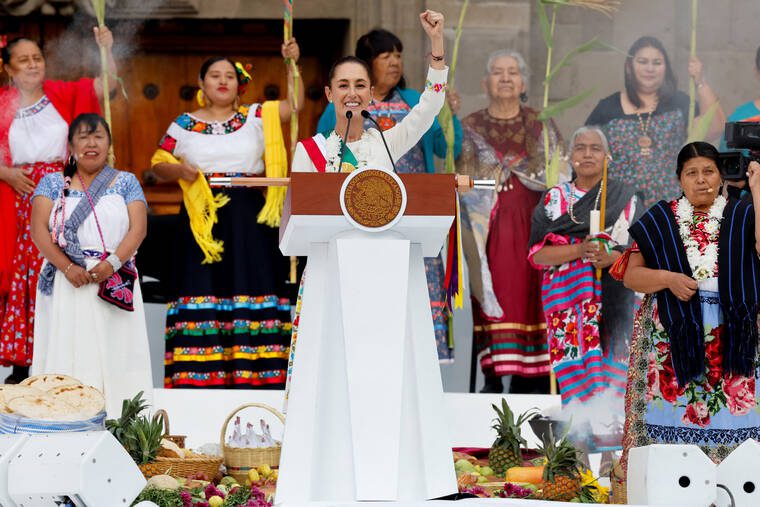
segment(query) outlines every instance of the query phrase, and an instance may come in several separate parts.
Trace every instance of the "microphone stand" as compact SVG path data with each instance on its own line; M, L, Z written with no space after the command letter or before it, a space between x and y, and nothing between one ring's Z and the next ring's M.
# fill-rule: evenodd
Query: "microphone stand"
M375 119L371 115L368 111L362 110L361 114L363 118L370 120L377 128L379 132L387 153L391 162L394 172L397 172L396 169L395 163L392 156L383 133L383 130Z
M353 115L352 111L349 110L344 114L347 119L347 124L341 144L341 152L339 162L337 169L337 173L342 171L342 165L344 158L346 150L347 142L346 140L349 132L350 124Z

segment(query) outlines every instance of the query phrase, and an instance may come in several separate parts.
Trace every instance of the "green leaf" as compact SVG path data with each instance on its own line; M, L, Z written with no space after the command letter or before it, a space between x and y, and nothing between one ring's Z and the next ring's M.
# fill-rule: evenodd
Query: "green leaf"
M537 116L540 121L546 121L557 116L563 112L575 106L583 101L591 95L594 91L594 89L590 89L567 99L565 99L546 108Z
M707 111L694 121L690 127L687 143L698 141L704 141L706 138L713 121L716 114L719 103L717 100L707 110Z
M604 42L600 41L595 37L584 44L578 46L566 54L552 70L550 71L545 80L547 82L551 81L555 74L570 63L574 57L580 54L597 49L608 49L616 51L620 51L620 50Z
M446 152L446 156L444 165L445 169L445 173L453 174L455 172L454 151L454 146L455 138L453 120L453 114L449 106L448 102L445 102L438 116L438 120L443 132L447 147Z
M559 180L560 166L561 161L560 156L560 149L554 149L551 158L549 165L549 168L546 174L546 187L550 188L558 184Z
M536 6L538 14L541 29L545 44L547 48L551 48L553 45L552 36L550 27L549 20L546 13L543 0L537 0L537 4Z

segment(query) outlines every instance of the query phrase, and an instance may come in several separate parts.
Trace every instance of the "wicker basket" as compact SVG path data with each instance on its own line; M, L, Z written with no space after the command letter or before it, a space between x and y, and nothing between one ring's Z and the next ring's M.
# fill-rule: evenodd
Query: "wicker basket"
M619 461L616 461L610 473L611 490L610 503L623 505L627 504L627 485L624 472L623 471Z
M220 445L224 458L224 463L227 469L227 474L232 476L243 485L248 476L248 470L264 464L274 467L279 465L281 450L281 445L263 448L245 448L233 447L226 444L225 437L229 423L236 414L245 408L260 408L268 411L275 415L284 425L286 419L279 411L265 404L255 403L247 403L238 407L228 415L221 429L220 438Z
M165 432L162 438L164 438L173 442L179 447L183 449L185 448L185 443L186 435L171 435L170 430L168 414L165 410L161 409L155 412L154 417L161 415L163 416L163 421Z
M219 473L219 468L223 461L223 457L202 455L194 455L184 458L178 458L158 457L152 462L146 464L138 465L146 479L156 475L166 474L176 477L191 477L199 473L205 474L209 480L213 480Z

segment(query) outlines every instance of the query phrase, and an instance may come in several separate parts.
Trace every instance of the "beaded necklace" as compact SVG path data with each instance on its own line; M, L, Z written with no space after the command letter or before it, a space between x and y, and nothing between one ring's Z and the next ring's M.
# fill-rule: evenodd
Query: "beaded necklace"
M575 200L575 194L576 188L575 182L571 182L570 185L571 186L569 198L568 211L571 221L577 224L581 224L585 222L579 221L575 218L573 211ZM602 185L600 184L595 200L594 208L592 209L596 210L598 206L601 194L602 189Z

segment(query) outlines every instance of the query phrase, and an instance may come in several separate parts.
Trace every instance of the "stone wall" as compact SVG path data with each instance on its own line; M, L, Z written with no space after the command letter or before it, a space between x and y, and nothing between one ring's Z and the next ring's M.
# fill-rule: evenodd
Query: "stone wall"
M580 55L552 81L550 100L560 100L587 89L594 89L591 98L557 119L561 129L566 136L584 121L599 100L622 88L624 53L640 35L653 35L660 38L668 51L681 90L688 92L687 67L690 39L691 2L687 0L623 0L619 11L610 19L599 13L574 7L564 7L558 10L554 63L572 48L597 36L603 41L621 50L598 50ZM504 47L513 48L523 52L532 70L529 105L539 108L543 94L542 83L546 58L546 51L539 27L535 1L521 0L485 1L471 0L460 49L460 59L456 85L463 97L462 115L484 106L486 101L480 84L488 52ZM760 40L755 24L760 18L760 3L755 0L700 0L697 39L698 56L704 64L706 78L719 97L726 113L730 114L736 106L760 96L760 88L754 66L754 56ZM455 26L462 0L427 0L426 6L441 9L446 13L449 26Z

